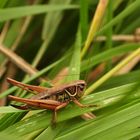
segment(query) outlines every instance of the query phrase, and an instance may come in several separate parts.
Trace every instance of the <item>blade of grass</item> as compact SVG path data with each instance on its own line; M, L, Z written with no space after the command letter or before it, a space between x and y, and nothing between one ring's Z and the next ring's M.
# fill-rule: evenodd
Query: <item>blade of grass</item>
M47 13L45 19L44 18L44 23L42 31L42 36L43 42L33 62L33 65L34 67L37 66L42 57L46 51L56 31L63 16L63 15L62 11L55 11ZM62 1L58 1L55 0L51 1L47 4L52 5L56 5L60 4L58 5L62 4ZM63 2L63 5L67 5L69 4L71 0L70 0Z
M8 2L8 0L1 0L0 3L0 7L3 8Z
M114 74L121 68L125 65L131 60L137 56L138 55L140 55L140 48L136 50L131 54L123 60L116 66L101 78L96 82L89 87L85 92L85 95L89 94L103 83L108 79Z
M75 80L79 80L80 76L80 58L81 42L81 37L80 28L78 28L78 29L75 42L74 44L74 48L73 53L71 59L70 65L69 68L69 75L73 75L71 76L66 77L65 82L70 82ZM43 134L40 135L42 136L37 137L37 139L41 139L42 137L46 137L46 136L50 138L50 139L54 139L55 136L59 134L65 124L66 123L62 123L59 125L60 126L54 129L53 128L52 130L50 125L43 133Z
M54 33L55 33L62 18L64 13L61 11L57 11L55 12L51 12L47 13L45 17L44 22L42 33L42 39L45 40L47 36L48 42L50 42L49 39L50 41L53 35L54 37ZM57 5L61 4L66 5L70 4L71 0L64 1L62 0L57 1L59 0L52 0L51 2L50 0L48 4L51 5Z
M128 45L126 43L126 47L125 45L123 46L118 47L120 48L116 48L112 49L112 51L110 50L105 53L104 52L102 56L99 55L99 58L98 56L96 61L96 59L94 59L91 61L96 63L92 63L89 65L89 60L87 61L88 63L87 62L86 66L84 66L85 64L83 62L83 65L81 67L82 72L83 70L87 70L83 68L88 68L90 66L93 66L105 60L112 58L116 54L118 55L122 53L122 54L128 52L129 52L137 48L139 48L139 45L138 44L134 44ZM26 83L27 83L39 77L44 74L55 66L59 64L61 62L67 58L67 56L65 56L65 57L57 61L51 65L43 69L39 72L25 81L22 81ZM17 87L13 87L8 90L4 92L0 95L0 98L2 98L13 92L17 89Z
M23 118L26 114L26 112L18 112L16 113L9 113L4 115L0 120L0 125L1 123L0 127L0 131L1 131L14 124Z
M112 136L113 138L112 128L113 127L118 128L117 131L113 131L114 133L116 132L121 128L122 130L122 126L127 126L127 122L129 122L129 128L131 123L132 124L134 125L130 128L134 127L135 128L139 126L140 118L140 112L137 111L137 110L140 106L140 104L138 100L137 102L132 105L132 104L127 107L121 109L121 108L117 111L113 113L109 114L106 116L101 117L95 120L95 121L93 120L84 124L83 126L79 127L77 128L79 129L74 129L74 130L67 133L55 139L59 140L68 139L66 140L74 139L72 138L77 137L81 139L88 139L89 137L93 139L97 139L101 136L103 136L104 131L106 131L111 130L105 135L107 136L106 138L108 138ZM121 129L121 133L118 133L118 135L123 135ZM133 120L133 122L130 121ZM86 134L84 133L85 131L86 133ZM99 134L103 133L102 134L102 135ZM104 137L102 137L103 138L104 140ZM137 116L137 120L136 118ZM119 128L118 126L119 124ZM125 132L126 134L126 131Z
M138 69L137 71L133 71L126 74L116 76L112 77L108 80L102 85L101 86L97 91L104 90L115 87L123 85L130 83L138 82L140 77L139 74L140 76L140 72Z
M108 30L107 34L106 32L107 37L106 44L105 43L106 49L111 49L112 47L112 42L113 44L112 39L112 28L111 26ZM111 1L110 0L108 4L107 17L107 22L110 22L112 19L112 13L113 15L112 11L113 12L112 8L113 6L113 2ZM107 62L106 67L106 71L109 71L112 67L112 61L110 60L108 61Z
M140 6L140 1L138 0L135 1L126 8L118 15L114 18L102 28L100 30L96 35L102 34L104 32L108 30L108 28L109 28L114 25L116 24L121 20L125 18L134 12L136 11L134 10L137 10Z
M100 62L104 62L105 61L114 58L112 57L123 55L134 50L139 48L139 44L135 43L134 44L128 43L130 44L126 44L118 46L114 48L109 49L111 50L104 51L104 52L94 56L90 58L90 61L93 62L89 64L89 59L84 61L83 62L81 67L81 71L84 71L100 63Z
M13 19L22 17L31 15L35 14L39 14L53 11L67 10L72 9L77 9L78 7L78 5L35 5L33 6L28 6L18 7L10 8L0 9L0 22L3 22L4 21Z
M3 140L8 140L13 139L20 140L24 140L23 137L19 137L15 135L10 134L10 135L6 133L2 132L0 132L0 139Z
M50 65L46 67L34 75L22 82L24 83L28 83L34 80L44 74L55 66L57 65L68 57L69 56L66 56L62 58ZM17 87L13 87L8 90L0 94L0 98L2 98L13 92L17 89L19 88Z
M81 43L81 33L79 27L78 29L76 37L76 40L74 46L73 55L72 56L70 65L69 70L69 75L73 75L71 76L66 77L66 82L74 81L75 80L79 80L80 76L80 57Z
M102 137L103 140L110 139L120 139L118 140L130 139L134 137L139 135L140 133L139 128L140 116L135 117L134 118L127 120L129 121L124 121L124 122L113 127L95 135L89 137L86 139L97 139L99 136ZM117 131L117 135L116 133Z
M88 30L88 2L85 0L80 0L80 22L82 37L82 42L84 42L86 38Z
M0 52L2 53L9 58L10 62L11 61L22 70L24 70L26 73L34 75L32 74L34 74L38 71L34 68L22 58L12 51L4 46L0 45Z
M88 33L87 38L85 42L85 44L82 50L81 54L81 58L83 58L87 51L90 46L90 45L92 41L95 36L95 35L99 28L102 20L104 18L104 14L108 3L108 0L100 0L97 7L95 14L93 19Z
M21 112L27 112L25 110L21 110L14 108L10 106L5 106L7 107L0 107L0 113L8 113Z
M137 84L129 84L124 86L123 86L105 91L94 94L89 96L89 95L84 98L83 97L82 103L87 104L100 104L99 108L100 107L101 108L112 105L113 104L121 100L125 97L129 95L130 91L134 89L135 88ZM15 133L15 129L20 132L16 135L24 135L37 130L45 128L49 125L51 116L51 112L48 112L44 111L44 112L36 114L30 117L25 119L14 125L10 127L5 130L8 133ZM98 109L96 108L95 107L82 109L76 106L71 104L72 105L69 105L64 109L59 112L58 118L58 122L66 120L80 115L87 112ZM138 89L135 94L131 97L132 99L140 96L140 93ZM20 131L21 130L22 130L24 131ZM73 111L70 111L71 110ZM39 125L36 125L37 124ZM24 130L23 129L24 127Z

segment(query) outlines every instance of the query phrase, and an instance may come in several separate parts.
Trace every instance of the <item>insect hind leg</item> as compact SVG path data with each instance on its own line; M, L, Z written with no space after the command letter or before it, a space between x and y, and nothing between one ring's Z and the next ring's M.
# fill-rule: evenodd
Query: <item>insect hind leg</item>
M23 105L19 106L19 105L10 104L12 107L23 110L27 110L30 109L27 105Z
M70 102L67 102L63 103L55 108L54 112L53 113L52 122L52 126L56 126L55 125L57 121L57 111L62 108L66 106L68 106L66 105Z
M7 81L13 85L19 87L24 90L25 90L34 94L39 94L37 93L43 92L48 90L48 88L44 87L31 85L25 84L10 78L7 78Z

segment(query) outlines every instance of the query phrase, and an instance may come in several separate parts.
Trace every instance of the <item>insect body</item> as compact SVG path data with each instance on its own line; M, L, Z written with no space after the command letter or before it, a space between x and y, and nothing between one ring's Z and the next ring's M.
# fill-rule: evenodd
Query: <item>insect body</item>
M64 107L71 101L72 101L80 107L85 107L94 106L92 105L85 105L81 104L78 100L80 99L84 92L86 85L85 81L83 80L79 80L69 84L64 85L57 87L47 88L39 86L28 85L17 81L10 78L7 78L7 81L10 83L23 89L31 92L35 94L32 98L28 99L18 97L10 95L7 97L11 100L21 102L26 104L21 106L13 105L11 105L19 109L23 109L24 110L32 108L30 107L45 109L49 109L54 111L53 119L52 120L54 124L56 121L57 110L58 110Z

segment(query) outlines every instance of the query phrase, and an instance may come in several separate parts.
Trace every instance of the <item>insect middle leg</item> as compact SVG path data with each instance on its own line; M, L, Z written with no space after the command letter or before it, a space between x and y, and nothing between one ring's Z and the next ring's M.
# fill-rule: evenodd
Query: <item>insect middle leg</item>
M57 111L62 108L68 105L69 102L64 102L66 103L63 103L55 108L53 113L52 122L53 126L56 122L57 120Z
M76 99L72 99L73 102L77 105L82 108L87 107L97 107L97 105L91 105L93 104L89 105L86 105L82 104Z

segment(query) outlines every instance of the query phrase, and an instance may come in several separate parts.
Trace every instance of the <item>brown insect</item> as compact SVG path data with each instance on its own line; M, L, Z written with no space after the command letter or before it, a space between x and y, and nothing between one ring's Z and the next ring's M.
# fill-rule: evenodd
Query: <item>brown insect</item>
M37 108L53 110L54 114L53 113L52 123L55 123L56 121L57 115L57 111L62 108L68 105L69 102L72 101L77 105L80 107L84 107L97 106L95 105L85 105L81 104L78 100L80 99L84 92L86 85L85 81L84 80L80 80L73 82L69 84L61 85L63 86L49 88L38 86L24 84L15 80L11 79L12 78L7 78L7 81L12 84L32 93L36 94L38 95L34 95L32 98L28 99L18 97L10 95L8 95L8 99L16 101L21 102L26 104L21 106L13 105L11 106L15 106L13 107L24 110L27 110L33 108Z

